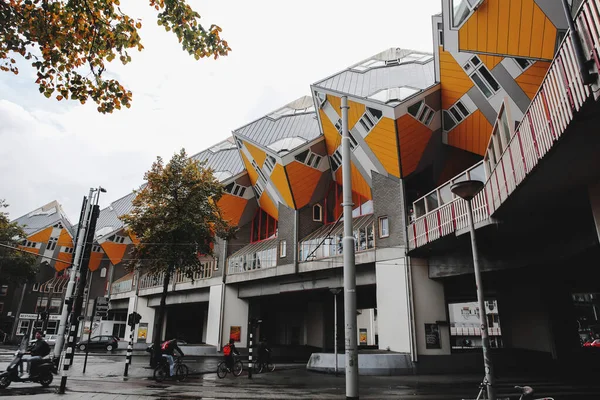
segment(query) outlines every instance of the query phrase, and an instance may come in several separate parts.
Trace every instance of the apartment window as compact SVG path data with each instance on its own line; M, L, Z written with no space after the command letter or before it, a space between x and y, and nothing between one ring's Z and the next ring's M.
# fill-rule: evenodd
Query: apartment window
M445 131L449 131L455 127L456 123L447 110L443 110L442 117L443 115L443 128Z
M373 128L382 117L382 111L368 107L367 107L363 116L358 120L367 133Z
M4 285L0 286L0 296L6 296L8 292L8 285Z
M315 204L313 207L313 221L321 222L323 219L323 215L322 206L319 204Z
M285 240L281 240L279 244L279 254L280 258L285 258L287 254L287 243Z
M257 197L260 198L264 190L260 182L257 182L254 186Z
M335 172L340 167L342 163L342 159L341 154L339 149L337 149L332 155L330 159L331 161L332 166L332 170Z
M262 180L266 182L267 180L267 179L262 170L253 159L252 161L252 165L253 167L256 171Z
M17 329L18 335L24 336L25 335L26 335L29 329L30 324L30 320L19 320L19 323Z
M240 185L234 182L232 182L224 188L225 192L226 192L235 196L242 197L244 196L246 189L246 187Z
M63 252L65 253L72 254L73 252L73 248L71 247L64 247Z
M481 92L488 98L501 89L500 86L487 68L481 61L478 56L474 56L464 65L464 69Z
M533 61L523 58L514 58L515 61L523 71L530 67L532 64L533 66Z
M444 44L444 43L443 25L440 23L437 24L438 30L438 37L439 35L438 42L439 46L443 46Z
M407 108L408 113L425 125L429 125L431 122L435 114L434 110L426 104L424 100L422 100L412 105Z
M379 217L379 236L380 238L389 237L389 220L387 216L382 216L384 217Z
M313 168L317 169L319 165L322 158L321 156L316 154L309 150L305 150L305 151L295 156L295 159L300 162Z
M100 271L100 276L101 278L105 278L107 273L107 271L106 267L103 267Z
M57 242L57 238L50 238L47 245L46 250L48 250L53 251L56 247Z
M273 171L276 162L275 158L269 155L267 155L267 156L264 163L264 167L268 175L269 174Z
M59 321L53 320L47 322L46 335L53 335L57 333L58 329L58 325Z
M235 139L235 141L237 145L238 148L241 149L243 147L242 142L241 140L237 139Z

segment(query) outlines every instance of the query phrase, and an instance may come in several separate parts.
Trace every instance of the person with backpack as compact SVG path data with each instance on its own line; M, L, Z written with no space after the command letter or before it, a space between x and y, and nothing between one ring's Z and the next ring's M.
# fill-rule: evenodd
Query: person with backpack
M233 338L232 340L231 338L228 343L223 347L224 360L228 369L229 372L233 371L234 361L234 355L238 355L240 354L238 350L236 349Z
M170 376L175 376L174 365L175 367L174 356L176 350L183 358L184 354L177 344L177 340L175 339L164 341L160 349L162 357L166 358L169 364L170 368Z

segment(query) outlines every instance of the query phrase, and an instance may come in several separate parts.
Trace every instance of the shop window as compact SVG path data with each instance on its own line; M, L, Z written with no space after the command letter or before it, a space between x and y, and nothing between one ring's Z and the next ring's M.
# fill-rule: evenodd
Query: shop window
M379 236L380 238L389 237L389 218L386 216L382 216L384 217L379 217Z
M58 329L59 321L53 320L49 321L48 321L46 329L46 335L52 335L57 334Z
M319 204L315 204L313 207L313 221L316 221L321 222L323 219L322 206Z
M287 255L287 243L285 240L281 240L279 244L279 257L281 258L285 258Z
M600 295L597 293L576 293L572 295L572 299L574 308L575 318L577 322L578 332L580 340L580 345L583 347L600 347Z
M19 320L18 326L17 329L18 335L22 336L26 335L29 329L30 323L32 321L28 320Z
M448 306L449 312L450 328L451 346L452 350L459 351L474 349L479 349L482 347L480 310L476 301L472 302L450 303ZM498 348L503 347L502 333L501 329L498 306L496 300L486 300L485 302L488 330L491 348Z

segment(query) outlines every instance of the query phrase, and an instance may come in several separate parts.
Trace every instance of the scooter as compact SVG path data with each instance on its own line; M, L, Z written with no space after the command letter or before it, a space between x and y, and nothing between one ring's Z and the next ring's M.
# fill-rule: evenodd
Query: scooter
M23 350L19 350L15 353L15 357L4 372L0 373L0 389L4 389L8 387L11 382L32 382L39 383L45 387L49 386L53 380L53 374L57 374L57 369L53 361L49 358L44 358L40 360L32 360L31 363L30 373L28 377L24 379L19 377L19 366L25 353Z

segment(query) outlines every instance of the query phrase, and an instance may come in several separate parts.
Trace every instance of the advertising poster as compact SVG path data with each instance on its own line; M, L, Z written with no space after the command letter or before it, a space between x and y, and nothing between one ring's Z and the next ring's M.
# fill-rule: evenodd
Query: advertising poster
M146 341L147 337L148 325L148 323L140 323L138 328L138 332L137 337L138 341Z
M230 339L233 339L235 343L236 342L241 342L241 326L230 326Z
M425 323L426 349L441 349L441 344L440 340L439 327L437 324L429 324Z
M359 331L359 344L362 345L366 345L368 344L367 339L367 329L365 329L361 328Z

